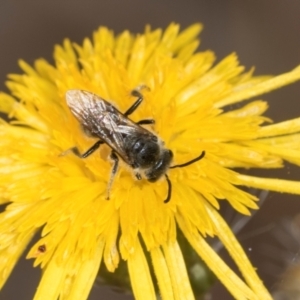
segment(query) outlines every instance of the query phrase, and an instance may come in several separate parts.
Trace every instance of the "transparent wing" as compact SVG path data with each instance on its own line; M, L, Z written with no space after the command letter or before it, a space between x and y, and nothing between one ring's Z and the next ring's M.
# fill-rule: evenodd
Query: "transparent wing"
M90 92L79 90L69 90L66 94L67 105L68 105L72 113L83 127L86 130L93 136L97 137L104 141L121 156L123 160L129 164L133 163L132 159L125 151L124 142L126 137L143 134L144 135L152 135L149 131L136 124L121 113L111 104L98 96Z

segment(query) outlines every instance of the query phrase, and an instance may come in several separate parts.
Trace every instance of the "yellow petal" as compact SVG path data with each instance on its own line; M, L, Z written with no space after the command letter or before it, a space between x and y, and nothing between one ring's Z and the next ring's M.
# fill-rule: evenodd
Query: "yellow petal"
M187 272L182 253L177 242L170 242L164 245L163 244L163 249L166 260L170 275L173 288L173 292L176 300L191 300L195 298L192 291Z
M267 190L276 191L282 193L300 194L300 181L295 181L278 179L268 178L262 178L251 176L239 174L238 173L237 178L241 185Z
M300 66L291 71L264 81L253 86L247 87L241 90L238 90L226 97L219 101L214 105L217 107L221 107L238 102L249 99L262 94L267 93L273 90L289 84L299 80L300 78Z
M282 122L266 126L261 127L258 132L258 137L266 137L277 136L282 135L295 133L300 131L300 118L296 118L296 119L289 120Z
M155 290L154 289L149 269L144 253L139 242L137 242L134 251L128 258L128 269L131 281L133 292L136 300L156 300Z
M211 270L224 285L229 291L235 299L244 300L260 300L265 298L259 298L224 262L218 255L215 250L211 248L204 238L199 235L192 234L185 226L184 222L179 221L179 225L191 245L207 265L209 265Z
M161 294L161 298L164 300L170 300L175 299L171 280L171 276L167 265L166 260L162 252L159 248L154 248L156 249L151 250L151 256L155 273L158 282L159 288Z
M64 280L63 281L66 271L65 266L63 265L57 265L56 261L51 260L43 275L36 292L34 297L33 300L49 300L58 299L58 297L61 291Z
M71 288L70 293L66 299L73 300L79 300L88 299L88 296L93 286L94 282L99 270L102 257L104 243L100 241L93 257L88 260L83 262L77 272L77 274Z
M244 251L235 237L232 231L229 227L221 217L216 210L209 205L207 205L207 210L211 217L215 226L215 231L217 235L235 262L238 266L243 276L248 284L252 289L258 299L262 299L266 300L268 299L272 299L269 293L264 286L258 276Z

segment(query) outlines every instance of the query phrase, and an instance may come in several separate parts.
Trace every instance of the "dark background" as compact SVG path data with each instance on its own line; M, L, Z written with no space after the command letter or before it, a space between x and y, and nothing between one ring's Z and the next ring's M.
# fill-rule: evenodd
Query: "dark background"
M4 82L8 73L18 73L17 60L21 58L30 63L41 56L52 61L53 46L67 37L76 42L81 42L85 36L90 37L93 31L101 25L108 26L118 33L126 29L136 32L142 32L146 23L151 24L152 28L165 27L172 21L179 22L183 29L194 22L202 22L205 27L201 37L201 50L213 49L219 60L232 52L237 52L242 64L249 68L256 65L256 74L278 74L290 70L300 63L300 1L295 0L285 1L268 0L258 1L222 0L224 1L184 0L173 1L143 0L93 0L83 1L75 0L33 1L1 0L0 8L0 90L5 90ZM271 241L269 227L279 223L283 217L289 218L297 214L300 208L300 196L270 193L261 210L256 214L239 235L250 257L269 289L274 290L279 273L274 272L264 264L268 261L260 246ZM32 262L23 259L0 294L0 299L9 300L21 299L26 300L32 299L40 274L38 269L31 269ZM271 107L266 114L277 121L299 116L300 108L299 100L300 84L298 83L262 97L270 102ZM300 180L300 170L293 166L289 166L279 171L261 171L260 175ZM132 299L131 297L113 293L110 289L95 287L89 299ZM218 283L212 291L211 299L232 299ZM292 251L296 258L298 249Z

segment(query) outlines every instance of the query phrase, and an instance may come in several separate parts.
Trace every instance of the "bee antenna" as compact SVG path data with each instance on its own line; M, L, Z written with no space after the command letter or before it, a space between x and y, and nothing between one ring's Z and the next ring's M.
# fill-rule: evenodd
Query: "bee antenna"
M168 176L167 175L166 173L165 175L168 185L168 192L167 197L164 201L164 203L168 203L170 201L172 192L172 185L170 180Z
M169 167L172 168L178 168L185 167L198 161L202 159L205 155L205 151L201 151L203 152L197 157L185 163Z

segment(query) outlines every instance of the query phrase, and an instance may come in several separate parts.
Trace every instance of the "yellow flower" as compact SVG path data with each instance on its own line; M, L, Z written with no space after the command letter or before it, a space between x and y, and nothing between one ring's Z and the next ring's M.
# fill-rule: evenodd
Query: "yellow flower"
M233 168L280 168L284 160L300 165L300 118L270 125L270 120L262 115L267 108L267 102L255 100L234 110L222 109L228 105L244 101L293 82L300 79L300 67L277 77L268 76L254 77L252 69L246 73L233 53L214 66L215 57L212 51L195 52L199 44L197 36L202 27L197 23L180 33L178 25L172 24L164 31L147 28L143 34L134 35L126 31L117 36L103 26L93 34L93 41L85 39L82 46L73 44L68 40L54 50L55 67L41 58L31 67L21 60L20 65L25 75L10 75L7 85L12 95L0 93L0 109L12 118L10 122L0 121L0 203L8 205L0 217L0 278L2 286L34 234L42 228L40 240L30 249L27 258L35 258L35 266L40 265L44 271L34 299L87 299L102 260L111 273L117 268L120 259L126 260L135 299L157 299L145 254L149 252L162 299L194 299L181 250L176 239L178 227L195 250L236 299L271 299L233 233L218 212L219 200L227 200L238 212L248 215L251 209L257 209L256 197L238 188L244 186L300 194L300 183L286 180L254 177L237 173ZM107 145L83 160L71 153L60 155L66 150L76 145L82 153L95 143L95 139L86 136L67 106L65 98L66 91L73 89L90 91L114 103L121 112L125 112L136 99L130 91L143 84L150 88L142 90L144 101L130 117L134 121L152 117L156 122L152 129L174 153L173 164L182 164L206 152L204 159L184 168L170 169L167 173L173 185L172 199L165 205L167 186L165 178L153 184L144 179L138 181L125 163L120 165L110 192L110 201L106 200L106 191L112 166ZM226 265L205 240L205 236L218 236L238 266L243 278L239 277Z

